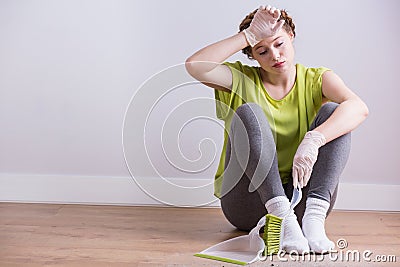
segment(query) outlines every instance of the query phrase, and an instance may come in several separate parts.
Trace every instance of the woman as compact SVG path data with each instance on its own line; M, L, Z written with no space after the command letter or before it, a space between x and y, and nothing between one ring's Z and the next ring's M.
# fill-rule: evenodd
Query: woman
M217 117L225 121L225 138L224 147L215 181L215 195L220 198L223 212L226 217L233 225L242 230L249 230L254 227L259 219L267 213L286 218L283 222L282 228L281 245L283 250L304 253L310 250L321 253L334 249L334 244L326 235L324 226L325 220L335 202L340 175L347 161L350 148L350 132L358 126L368 115L368 109L362 100L345 85L338 75L326 68L308 68L300 64L295 64L293 43L295 36L295 26L291 18L285 11L269 6L262 6L247 16L241 23L239 33L205 47L195 53L186 60L186 69L190 75L215 90ZM258 67L244 65L240 62L230 63L223 61L240 50L250 58L258 62ZM295 186L303 189L303 198L294 213L290 208L289 198Z

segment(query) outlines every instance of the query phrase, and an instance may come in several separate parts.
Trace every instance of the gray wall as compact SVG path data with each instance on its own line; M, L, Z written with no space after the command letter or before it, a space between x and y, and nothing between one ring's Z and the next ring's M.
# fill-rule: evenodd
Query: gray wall
M125 152L129 154L130 170L139 176L154 176L158 172L161 176L209 179L213 176L217 166L222 140L221 122L215 121L211 89L195 84L178 85L191 81L180 64L196 50L210 43L234 34L243 17L264 1L182 1L178 0L160 1L65 1L0 0L0 174L83 176L129 176L124 159L122 137L125 114ZM400 36L398 32L400 3L396 0L374 1L269 1L275 6L286 9L294 18L297 28L295 44L297 61L309 66L325 66L334 70L370 107L370 117L354 132L351 157L343 175L343 182L352 183L399 185L398 173L400 144L397 104L400 94L397 86ZM144 149L134 149L144 144L142 132L144 127L148 154L152 157L150 164ZM239 53L229 60L241 60L251 64ZM192 118L197 116L206 116L186 124ZM149 116L148 110L159 99Z

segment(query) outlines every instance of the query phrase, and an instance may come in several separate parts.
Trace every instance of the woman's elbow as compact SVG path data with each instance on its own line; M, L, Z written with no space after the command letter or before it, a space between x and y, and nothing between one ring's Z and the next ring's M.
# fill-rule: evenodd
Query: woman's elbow
M360 109L363 119L366 119L367 118L369 114L369 110L367 105L361 100L360 101Z
M185 66L186 70L191 76L195 76L196 71L195 70L195 65L196 65L195 61L192 57L192 56L188 58L187 58L185 62Z

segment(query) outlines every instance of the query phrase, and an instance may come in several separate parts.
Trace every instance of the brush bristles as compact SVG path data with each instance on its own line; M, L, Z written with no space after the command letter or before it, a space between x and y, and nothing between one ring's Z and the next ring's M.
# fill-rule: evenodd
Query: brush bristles
M264 231L263 237L266 247L266 253L267 255L276 254L279 252L280 246L280 238L282 223L283 219L279 217L269 214L267 214L266 217L266 223Z

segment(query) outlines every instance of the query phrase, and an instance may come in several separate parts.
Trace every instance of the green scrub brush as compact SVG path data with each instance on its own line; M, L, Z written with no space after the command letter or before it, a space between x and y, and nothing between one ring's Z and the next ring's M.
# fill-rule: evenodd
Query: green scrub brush
M279 253L280 247L280 234L281 236L283 218L278 217L267 213L266 218L266 223L263 236L266 248L265 251L266 255L270 255Z
M265 251L266 255L277 254L281 248L281 242L282 224L284 218L277 217L271 214L266 214L266 222L264 230L263 238L265 243ZM291 211L301 200L302 198L302 193L300 188L294 188L293 194L290 206Z

